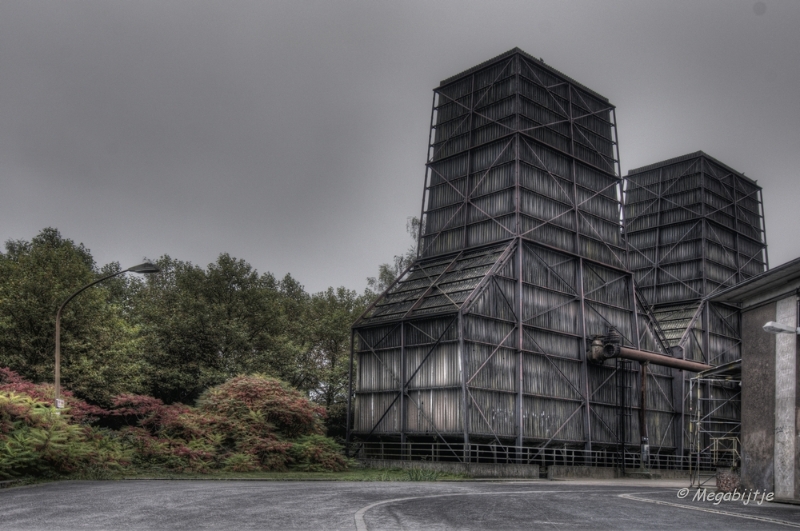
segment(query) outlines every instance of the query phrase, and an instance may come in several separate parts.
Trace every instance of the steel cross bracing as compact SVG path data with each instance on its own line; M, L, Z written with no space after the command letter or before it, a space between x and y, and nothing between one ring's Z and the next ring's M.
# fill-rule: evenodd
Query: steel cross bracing
M461 404L463 438L468 443L470 437L489 437L501 446L520 446L521 431L498 433L495 423L499 411L482 405L475 393L507 394L516 398L513 411L507 414L525 421L529 418L524 405L525 399L539 398L574 404L551 429L547 438L525 437L525 441L537 442L542 448L556 440L580 412L590 443L593 423L613 435L615 431L593 406L614 405L595 398L611 380L611 375L592 387L587 400L588 382L566 368L585 364L585 360L567 358L552 354L537 335L541 333L555 333L581 339L581 334L551 327L542 319L582 300L587 311L596 316L603 326L618 324L618 320L604 316L604 309L622 311L627 309L592 300L597 294L624 282L625 276L603 277L597 266L581 258L564 255L547 260L539 255L548 251L533 244L517 239L503 248L495 248L483 254L498 257L467 297L459 297L463 302L460 307L451 302L449 309L457 315L448 318L447 327L437 337L428 336L433 344L417 366L407 368L412 375L403 377L375 352L391 334L403 326L417 328L409 313L444 282L447 274L459 271L458 263L469 258L468 253L460 253L445 260L438 259L438 274L423 274L427 285L417 289L417 299L403 304L403 320L384 333L376 344L370 344L357 328L356 335L362 350L378 361L382 371L387 372L393 384L394 397L387 405L364 438L369 441L397 403L408 399L424 416L432 433L443 441L454 434L438 426L433 418L425 412L408 387L453 324L459 323L459 360L463 375L461 384L453 384L453 388L460 387L466 402ZM526 383L502 390L478 381L490 367L494 370L493 362L498 353L513 350L516 356L535 356L551 367L550 374L561 381L568 394L561 392L558 396L523 388ZM508 287L518 284L520 268L510 268L522 261L525 252L525 261L548 278L547 285L537 285L523 279L523 286L562 297L543 306L520 309L514 302L521 298ZM464 338L462 320L469 315L479 315L508 325L499 341L485 342L473 337ZM479 365L469 368L463 357L465 344L470 345L484 345L492 350ZM581 262L595 284L586 289L576 287L575 262ZM396 283L396 290L400 292L410 279L421 277L412 273L416 270L429 271L431 266L422 261ZM490 299L505 310L486 311L475 305ZM660 382L651 374L652 387L669 402L670 398ZM632 315L629 328L635 334L625 333L625 343L631 345L638 343ZM405 440L405 421L401 414L396 432ZM671 419L659 441L664 443L671 428ZM404 349L402 342L400 357L402 367L406 367ZM367 313L360 322L368 325L371 319ZM380 299L372 308L379 310L384 305ZM564 278L571 263L572 277ZM588 442L571 436L572 443ZM392 299L391 289L382 299ZM378 324L383 314L376 310ZM494 295L486 298L487 291ZM520 331L523 341L518 342ZM505 312L506 317L496 317ZM579 319L586 319L582 312Z
M612 326L621 329L625 344L638 349L643 343L665 351L662 331L640 301L627 268L627 243L621 236L621 193L614 107L602 98L522 55L510 55L435 89L417 260L379 297L353 326L354 356L359 362L353 433L366 441L376 437L420 438L429 435L469 449L472 438L515 450L531 444L543 449L555 442L591 450L593 444L616 445L614 368L589 366L585 354L588 339ZM666 446L674 415L668 374L648 374L653 430Z
M701 151L631 171L627 177L625 206L628 217L625 221L626 239L629 245L631 265L642 300L655 317L659 334L668 348L681 357L714 365L722 364L741 358L739 308L709 301L714 293L762 272L767 265L766 241L760 188L752 181ZM676 375L674 394L682 397L679 407L682 438L680 447L691 448L689 383ZM698 245L695 254L686 254L691 245ZM699 263L695 274L686 266Z
M677 277L664 268L658 259L651 259L643 252L635 247L631 247L630 252L636 253L640 255L652 265L652 266L639 282L639 285L643 285L646 278L651 275L652 279L651 283L654 290L657 285L657 272L660 272L670 277L676 282L683 284L685 287L694 292L697 298L701 298L705 296L704 292L698 290L683 280ZM705 218L699 218L691 226L687 228L686 233L678 240L663 254L662 259L666 259L673 250L690 237L692 229L707 221ZM723 280L720 285L714 291L721 290L742 280L741 267L735 272ZM749 256L745 255L747 260L742 266L746 265L752 261L757 260L762 253L760 250ZM709 215L723 210L724 206L708 213ZM687 207L673 203L678 207L690 211ZM714 226L708 226L707 230L715 231ZM709 295L714 294L711 292L706 294ZM637 218L632 218L631 221L635 220ZM640 215L645 215L645 211ZM717 240L722 240L718 236ZM737 253L738 257L742 253Z
M422 230L420 234L420 256L426 256L445 232L460 227L464 229L470 222L464 211L469 207L482 215L489 221L497 225L507 239L519 234L527 236L545 226L557 226L560 220L571 213L576 217L571 230L580 237L589 238L608 249L613 265L624 267L624 243L618 249L609 244L606 237L598 232L591 213L585 212L583 208L602 196L608 199L608 190L613 190L616 197L615 223L619 225L619 183L617 159L604 153L598 148L579 124L581 120L589 117L602 121L615 136L614 124L600 117L614 112L614 107L609 104L591 111L579 112L581 102L586 107L592 107L581 92L569 87L568 100L562 103L554 92L556 88L567 85L562 81L549 85L532 70L534 82L545 90L549 100L558 112L559 119L528 127L519 126L521 108L516 107L511 117L516 117L512 126L502 121L509 117L497 118L477 110L514 62L513 55L495 74L491 84L480 91L470 90L468 102L449 95L445 87L436 90L432 119L432 131L449 126L451 130L445 141L439 141L432 132L422 216ZM530 213L520 211L519 192L513 210L494 215L478 204L477 199L485 199L499 191L477 194L490 172L506 162L503 158L511 149L514 143L520 143L563 192L560 200L549 198L552 203L562 205L562 211L541 219L530 227L522 228L519 221L520 213L533 220ZM575 190L566 190L561 182L566 176L559 176L555 168L542 159L525 136L518 136L542 128L552 128L560 124L569 126L572 149L565 151L549 145L548 150L556 150L574 161L576 140L583 140L605 163L594 167L609 179L609 183L596 190L579 191L586 196L579 200ZM499 141L505 142L489 165L483 169L475 184L462 190L436 168L438 164L461 153L473 153L485 145ZM506 131L506 135L479 143L473 142L471 125L476 115L488 124L494 124ZM429 199L433 186L447 186L460 202L441 205L431 205ZM440 154L465 126L469 137L467 151L457 151L441 158ZM440 120L435 110L442 108L448 102L464 110L463 114L443 123L436 123ZM426 221L429 217L444 211L444 222L431 231ZM472 156L466 158L466 179L473 175ZM518 178L512 187L533 193L537 192L522 185ZM462 231L462 244L467 247L466 230ZM517 102L526 98L517 91L514 95ZM517 222L504 221L511 214ZM581 160L580 164L592 166L592 162ZM577 186L573 174L571 187ZM514 75L518 79L522 75L518 70ZM526 163L517 156L517 164ZM532 138L538 145L547 145ZM474 73L471 83L474 89ZM610 142L616 149L616 141Z
M633 183L626 187L626 196L636 195L636 199L626 201L629 210L635 209L637 213L626 220L626 230L630 240L642 233L656 235L648 245L629 244L631 254L648 263L648 267L634 266L637 271L637 283L640 287L648 285L655 294L658 285L662 285L659 275L669 277L672 282L682 285L691 294L683 297L686 301L710 296L713 292L738 283L762 271L767 264L765 236L763 226L763 213L749 209L742 204L748 201L762 211L761 190L753 184L749 189L740 190L744 177L726 170L720 175L716 169L721 165L706 161L707 155L698 152L695 158L680 174L670 176L668 186L664 187L664 172L670 161L658 168L658 179L651 183L643 182L641 175L654 171L650 169L627 177ZM714 263L716 259L709 254L707 241L717 245L729 255L733 263L714 267L733 269L727 276L714 279L713 286L703 273L703 285L699 288L671 272L667 266L680 262L683 257L671 256L684 242L702 238L703 254L694 258ZM686 178L696 174L701 176L699 187L701 195L691 203L682 204L684 190L671 190L686 185ZM673 228L682 229L682 237L666 245L661 242L660 231ZM662 212L669 208L688 213L684 218L668 221L661 220ZM732 242L723 237L721 221L716 219L717 214L730 217L732 226L725 227L724 231L733 231ZM663 300L657 295L651 300L657 305L679 300ZM647 216L657 215L655 225L648 224ZM745 249L743 244L749 241L750 250ZM716 202L718 206L711 208L709 201ZM702 205L702 212L697 212L697 204ZM640 200L643 191L649 196ZM655 253L652 258L647 255L651 251ZM698 237L698 226L703 234Z

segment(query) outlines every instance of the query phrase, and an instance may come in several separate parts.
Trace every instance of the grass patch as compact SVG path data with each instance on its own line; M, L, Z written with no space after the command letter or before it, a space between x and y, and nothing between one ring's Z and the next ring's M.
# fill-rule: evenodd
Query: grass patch
M132 470L113 472L105 471L94 471L47 478L21 478L0 487L12 488L18 486L64 480L146 480L150 479L165 480L238 480L253 481L257 480L268 481L348 481L393 482L453 480L466 479L463 475L449 474L417 468L407 469L398 469L352 468L346 471L334 472L317 472L299 471L269 472L260 471L242 472L215 470L207 473L187 472L182 473L154 467L146 470Z
M184 479L205 480L262 480L285 481L301 481L305 480L320 481L433 481L440 479L461 479L461 476L434 472L416 469L409 470L395 469L352 468L346 471L336 472L305 472L301 471L267 472L256 471L249 472L214 471L207 473L177 473L166 470L154 470L130 472L103 479L169 479L180 480Z
M409 481L437 481L442 475L442 473L433 470L429 470L418 468L411 468L406 471Z

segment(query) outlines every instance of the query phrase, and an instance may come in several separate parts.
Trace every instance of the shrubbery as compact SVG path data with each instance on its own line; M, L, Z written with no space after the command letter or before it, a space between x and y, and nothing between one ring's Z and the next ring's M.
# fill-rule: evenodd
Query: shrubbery
M0 369L0 477L75 474L96 477L118 470L167 470L177 472L205 472L216 470L239 472L296 469L310 471L335 471L347 469L347 463L338 444L323 435L324 409L312 402L280 380L260 375L235 377L203 393L195 407L178 404L167 405L153 397L126 394L115 397L110 408L105 409L89 404L66 393L67 407L60 416L52 406L52 386L31 384L9 369ZM98 428L97 424L114 428Z
M129 447L106 430L90 426L72 423L68 416L59 416L51 405L30 396L9 391L0 391L0 477L31 476L49 477L71 473L96 475L118 470L130 464L132 453Z

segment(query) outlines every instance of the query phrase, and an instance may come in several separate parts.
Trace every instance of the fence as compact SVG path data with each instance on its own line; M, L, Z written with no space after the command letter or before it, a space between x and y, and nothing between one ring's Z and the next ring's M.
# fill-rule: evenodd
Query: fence
M374 442L354 442L348 447L349 455L362 459L397 460L470 463L525 464L545 466L579 466L617 468L623 468L623 453L619 451L604 449L590 451L581 449L549 447L524 447L487 444L471 444L440 442L400 442L376 441ZM681 455L654 453L649 456L649 468L655 470L703 470L708 471L715 470L717 466L711 455ZM624 450L624 469L631 469L641 467L641 456L639 452Z

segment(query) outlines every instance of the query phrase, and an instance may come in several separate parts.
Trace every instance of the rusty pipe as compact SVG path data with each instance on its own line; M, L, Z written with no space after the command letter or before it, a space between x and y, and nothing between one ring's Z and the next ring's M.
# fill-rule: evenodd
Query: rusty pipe
M712 366L697 362L670 357L659 354L624 347L620 347L618 355L622 358L642 362L649 362L653 364L658 365L696 372L704 371L712 368Z
M618 357L644 363L648 362L657 365L695 372L699 372L713 368L711 366L701 363L667 356L651 352L643 351L621 346L621 337L615 329L610 328L608 336L593 336L587 358L594 363L602 363L607 359Z

